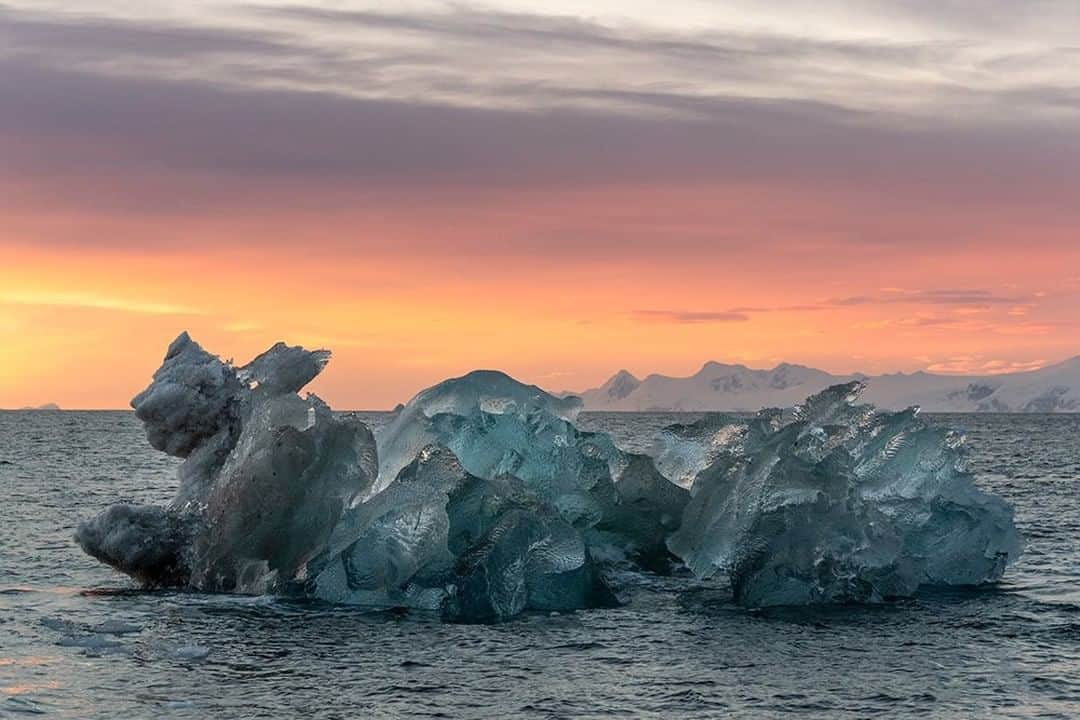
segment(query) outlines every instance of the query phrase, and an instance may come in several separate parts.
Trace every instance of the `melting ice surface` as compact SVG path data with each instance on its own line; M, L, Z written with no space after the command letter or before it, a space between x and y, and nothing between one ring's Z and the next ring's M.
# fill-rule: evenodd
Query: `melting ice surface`
M749 606L880 600L914 594L922 585L972 585L996 580L1021 549L1009 506L975 488L963 465L962 437L924 425L914 410L886 414L856 403L859 384L833 387L793 409L764 411L754 418L709 417L696 424L669 426L656 441L654 457L621 451L605 434L580 431L574 424L581 401L551 395L494 371L478 371L423 391L403 407L376 440L363 422L335 415L318 397L297 395L327 364L329 353L278 344L242 368L222 361L182 334L172 345L149 387L131 401L153 447L183 459L177 495L167 507L116 505L78 527L76 538L85 551L145 584L221 592L294 594L338 603L427 609L459 622L497 621L531 610L570 610L618 603L616 582L641 572L681 572L684 567L703 578L727 577L737 602Z

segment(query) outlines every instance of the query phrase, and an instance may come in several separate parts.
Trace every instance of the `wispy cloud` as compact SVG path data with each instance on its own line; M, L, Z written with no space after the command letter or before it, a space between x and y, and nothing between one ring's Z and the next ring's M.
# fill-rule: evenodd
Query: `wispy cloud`
M775 305L738 306L721 310L682 311L678 310L637 310L633 315L645 320L683 323L744 321L756 314L817 312L847 308L882 305L909 305L933 307L942 306L950 308L952 315L929 314L898 320L862 321L859 327L882 327L895 323L913 326L930 326L958 322L956 316L981 313L991 306L1011 305L1008 315L1015 317L1026 315L1035 296L1027 297L1001 295L982 289L948 289L904 290L897 288L883 288L880 295L864 295L830 298L814 303ZM1030 303L1021 306L1016 303Z
M996 36L947 38L932 34L892 41L883 13L880 32L849 35L763 28L748 19L742 26L716 22L712 31L665 28L643 21L608 22L543 12L512 12L463 3L424 9L340 9L307 2L288 6L234 5L215 15L193 13L185 22L110 14L90 4L78 14L0 8L0 39L6 52L55 69L72 68L114 76L173 78L234 87L295 90L313 93L459 107L548 111L556 107L739 121L739 110L791 113L849 126L936 127L944 115L983 127L996 123L992 108L1010 109L1009 118L1058 117L1074 105L1075 86L1059 68L1068 67L1076 49L1048 38L1037 58L1025 57L1025 66L1015 66L1018 49ZM970 70L988 63L996 63L991 73ZM1032 62L1045 72L1032 72Z
M641 322L654 323L689 324L721 323L744 322L750 319L748 315L744 313L729 311L690 311L668 310L637 310L632 313L632 317Z
M960 355L929 364L926 369L930 372L944 374L979 375L991 375L1021 372L1036 370L1046 366L1048 362L1043 359L1027 361L1019 361L999 359L989 359L984 356Z
M611 23L567 15L503 11L464 4L409 11L342 9L300 4L284 7L250 7L249 12L266 22L285 22L300 35L315 32L330 41L348 36L370 48L392 33L397 47L413 47L410 63L400 75L411 82L420 77L414 63L435 62L430 93L453 88L458 95L491 92L509 102L528 102L528 95L545 103L556 101L658 105L669 111L709 112L709 98L752 97L802 101L866 112L888 109L910 117L945 110L951 115L980 111L1006 93L1025 111L1060 105L1059 95L1070 88L1047 80L1067 77L1052 70L1074 50L1068 42L1055 42L1050 23L1033 32L1045 34L1040 55L1016 58L1021 48L988 31L953 37L922 31L918 38L888 39L893 33L880 31L849 35L775 29L753 22L754 10L748 7L743 28L714 21L712 31L663 29L640 22ZM880 30L896 27L885 18L904 12L899 3L881 3ZM992 68L995 81L1007 76L1011 82L990 82L991 74L971 74L971 66ZM964 90L966 103L947 103L946 96ZM1043 11L1048 18L1055 8L1067 10L1067 2L1051 3ZM468 87L459 82L461 69L469 71ZM805 9L791 8L787 13L798 18ZM1034 66L1042 83L1030 83ZM472 70L487 69L480 81ZM515 87L527 96L512 97ZM680 106L679 99L699 103ZM887 90L903 88L902 95Z
M85 62L106 61L114 63L125 58L141 60L178 60L188 62L227 55L267 55L286 51L295 46L290 35L262 30L185 25L174 23L94 16L18 11L0 5L0 38L7 53L33 54L58 52L68 59L79 59Z
M607 184L811 185L899 198L922 193L926 204L948 209L972 203L1065 207L1080 176L1080 124L1062 121L1061 87L1025 71L993 75L970 72L974 60L1012 49L932 36L888 40L889 33L820 34L727 21L708 31L537 13L512 13L463 4L407 9L339 10L307 2L285 7L230 6L227 12L178 14L167 19L120 5L89 3L75 13L0 7L0 152L10 173L33 182L58 202L75 193L96 209L105 202L124 203L125 212L201 209L256 193L273 183L300 179L342 190L436 187L560 187ZM900 233L883 221L847 231L851 245L883 243ZM958 239L937 234L907 239L913 245L957 244ZM77 178L105 172L117 182L99 185ZM229 197L208 188L212 182L229 185ZM1027 89L1029 97L1003 96L1005 89ZM1047 67L1067 67L1056 54Z
M0 292L0 302L15 305L47 307L74 308L123 312L152 315L206 315L204 310L188 306L169 303L80 292L68 292L29 291L25 292Z
M938 289L903 291L894 289L882 295L865 295L836 298L825 301L824 305L837 307L870 305L903 304L961 306L1015 305L1031 299L1014 296L1000 295L987 290L977 289Z

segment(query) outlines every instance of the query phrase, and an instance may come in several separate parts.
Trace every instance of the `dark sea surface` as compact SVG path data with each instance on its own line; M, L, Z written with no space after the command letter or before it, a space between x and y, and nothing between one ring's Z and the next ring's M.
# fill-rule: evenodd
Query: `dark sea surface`
M985 590L927 593L917 599L879 606L749 612L731 605L722 591L683 579L646 578L624 607L559 615L535 615L494 626L450 625L420 613L405 615L247 597L140 591L124 578L83 554L71 539L76 522L116 502L166 503L172 495L176 461L150 449L133 414L120 412L0 412L0 717L30 714L69 718L332 718L823 717L1080 718L1080 416L932 416L933 421L966 428L978 483L1013 503L1027 543L1025 554L999 585ZM591 414L580 425L611 433L625 449L642 450L660 426L697 416L649 414ZM363 414L374 426L386 420L382 414Z

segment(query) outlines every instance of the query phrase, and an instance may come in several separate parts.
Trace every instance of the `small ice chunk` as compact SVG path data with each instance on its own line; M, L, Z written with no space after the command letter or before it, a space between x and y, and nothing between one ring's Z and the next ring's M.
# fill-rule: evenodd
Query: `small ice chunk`
M195 644L185 645L176 648L173 652L174 657L182 660L195 662L205 660L209 655L211 651L209 647Z
M100 634L119 635L123 635L137 633L143 631L140 626L117 620L108 620L102 622L97 625L92 627L92 631Z

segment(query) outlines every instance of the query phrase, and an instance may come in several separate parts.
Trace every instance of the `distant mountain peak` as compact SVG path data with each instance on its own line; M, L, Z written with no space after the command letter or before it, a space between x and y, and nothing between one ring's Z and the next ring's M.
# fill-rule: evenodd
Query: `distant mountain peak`
M772 372L785 371L800 371L821 372L804 365L796 363L781 362L772 369Z
M50 402L38 406L30 407L31 406L20 408L26 410L51 410L55 411L61 409L59 405Z
M861 373L838 375L796 363L781 362L770 370L752 369L740 364L726 364L710 360L694 375L682 378L651 373L642 380L625 370L620 370L601 387L579 394L588 410L652 411L753 411L766 407L791 406L831 385L860 380L868 384L863 399L883 408L901 409L917 405L930 412L1080 412L1080 355L1039 370L987 376L963 375L940 375L922 371L871 376Z
M631 394L641 385L641 381L628 371L624 369L620 370L602 386L601 390L612 400L621 400L627 397Z
M696 374L697 376L711 374L722 371L726 372L737 371L748 371L749 369L745 365L739 364L729 364L711 360L704 363L701 368Z

